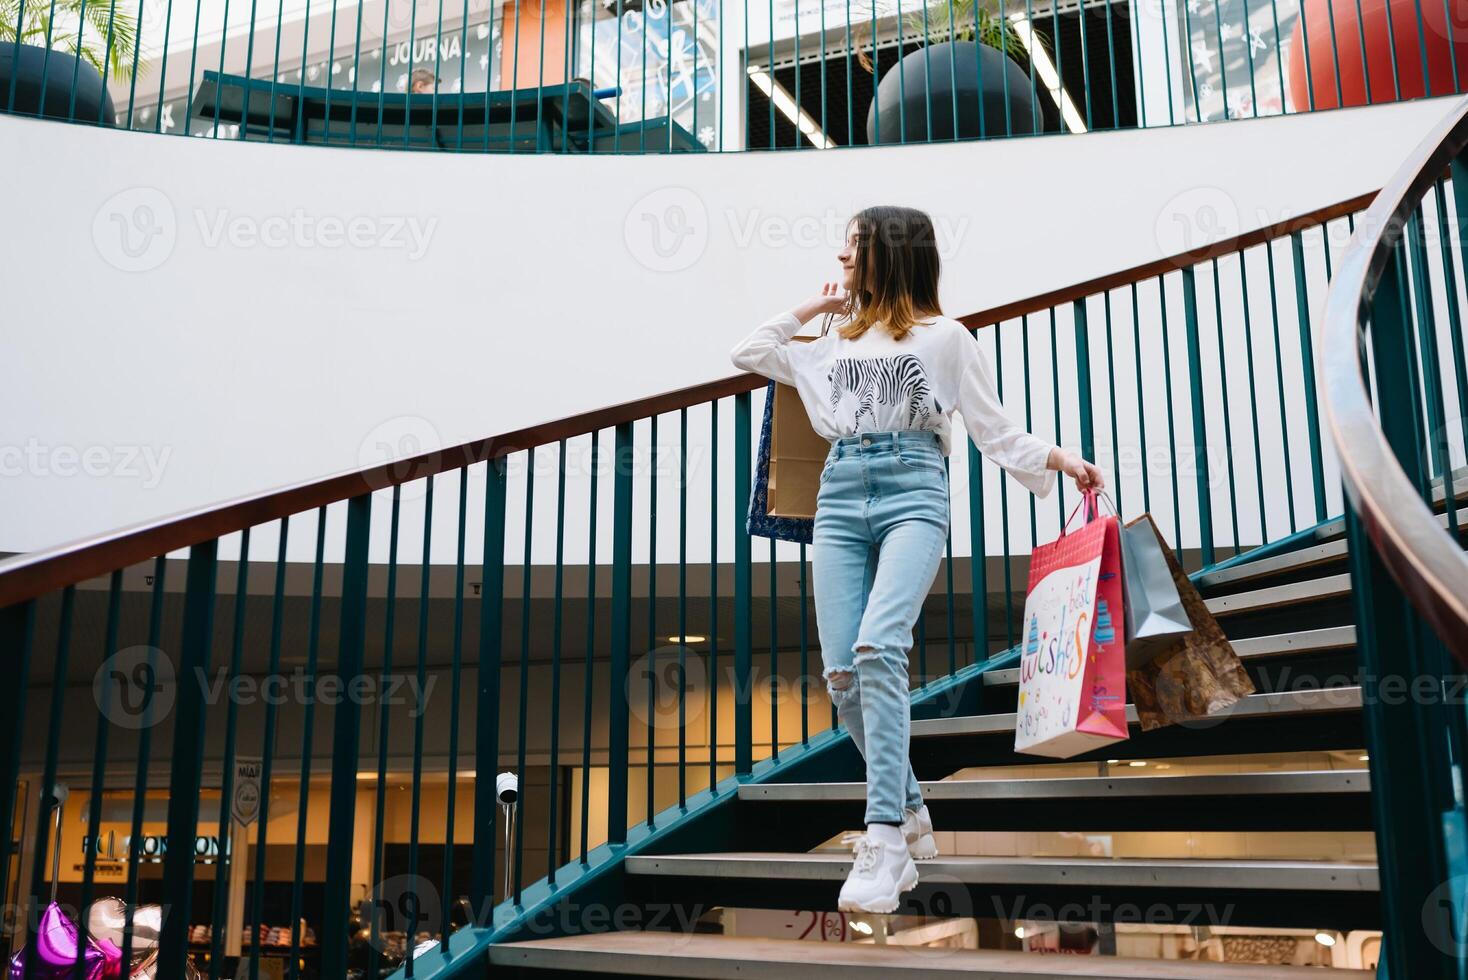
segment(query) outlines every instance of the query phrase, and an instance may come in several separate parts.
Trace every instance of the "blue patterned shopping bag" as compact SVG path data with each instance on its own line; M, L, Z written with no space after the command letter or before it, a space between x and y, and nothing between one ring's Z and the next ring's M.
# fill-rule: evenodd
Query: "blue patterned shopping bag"
M814 519L810 518L799 518L776 516L768 513L768 487L771 435L776 383L772 379L767 387L761 434L745 531L750 535L807 544L812 544Z

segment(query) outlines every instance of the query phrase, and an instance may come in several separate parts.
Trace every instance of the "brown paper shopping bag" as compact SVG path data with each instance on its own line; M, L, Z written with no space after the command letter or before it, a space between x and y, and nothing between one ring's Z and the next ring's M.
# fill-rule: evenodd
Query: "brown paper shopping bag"
M770 516L809 519L815 517L819 478L831 446L827 440L815 432L798 392L793 386L777 383L775 387L775 400L771 421L767 500L767 512ZM818 338L797 335L791 341L807 343ZM823 337L829 328L829 320L822 328Z
M1172 551L1157 534L1186 613L1194 629L1178 637L1173 646L1144 667L1127 672L1127 690L1136 709L1141 729L1146 731L1176 723L1201 719L1224 711L1256 690L1236 653ZM1149 514L1138 519L1151 521Z
M810 519L815 515L819 477L832 444L815 432L798 393L792 386L780 383L775 385L775 401L771 423L768 481L768 513L772 516Z

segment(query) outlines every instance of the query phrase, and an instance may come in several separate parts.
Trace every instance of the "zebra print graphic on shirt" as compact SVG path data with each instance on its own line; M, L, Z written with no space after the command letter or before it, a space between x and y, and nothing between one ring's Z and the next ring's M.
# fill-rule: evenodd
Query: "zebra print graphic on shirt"
M929 382L921 360L911 353L879 358L837 358L829 376L831 407L834 411L845 394L851 394L857 401L854 419L857 431L861 431L862 418L867 417L873 426L879 425L875 411L875 405L904 405L906 410L906 428L924 428L934 411L941 411L932 397Z

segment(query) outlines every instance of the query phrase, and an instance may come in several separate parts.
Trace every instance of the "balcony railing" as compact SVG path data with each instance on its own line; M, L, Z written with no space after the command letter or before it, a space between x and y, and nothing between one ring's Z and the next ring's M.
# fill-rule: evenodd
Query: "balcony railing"
M170 135L454 151L604 153L816 148L1161 126L1297 112L1460 93L1468 83L1468 25L1453 5L1436 0L1128 0L787 0L757 4L704 0L532 0L522 3L419 3L415 0L283 0L275 5L108 0L10 0L0 10L0 103L6 110Z

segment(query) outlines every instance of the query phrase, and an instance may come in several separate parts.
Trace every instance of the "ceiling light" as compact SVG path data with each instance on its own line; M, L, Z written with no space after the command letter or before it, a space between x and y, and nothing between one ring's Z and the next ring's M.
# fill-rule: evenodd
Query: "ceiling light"
M1144 767L1148 764L1144 761L1140 760L1135 760L1128 763L1128 766L1133 767Z
M852 931L868 936L873 934L873 928L869 923L859 920L852 920L851 925Z
M1317 932L1314 937L1316 942L1321 945L1328 948L1333 947L1336 943L1336 938L1334 934L1323 930Z
M1066 91L1052 61L1042 44L1036 42L1029 18L1022 13L1015 13L1010 18L1013 28L1031 60L1034 67L1061 113L1063 121L1072 133L1085 133L1087 128L1069 95Z
M774 104L776 108L806 136L815 147L822 149L834 148L837 144L821 131L816 120L802 108L798 106L788 91L774 81L766 69L756 66L749 66L748 71L751 80Z
M1025 929L1023 926L1015 927L1014 934L1018 939L1024 940L1025 936Z

